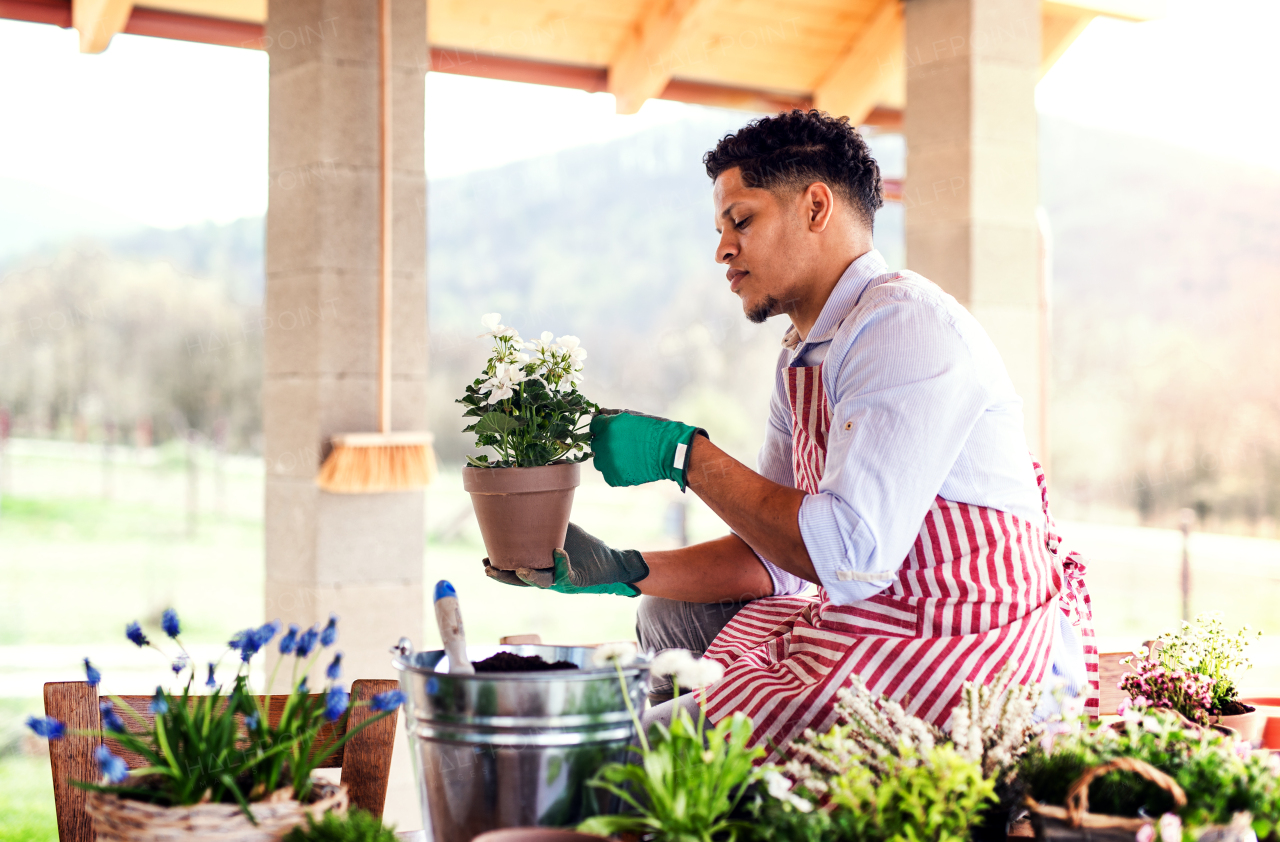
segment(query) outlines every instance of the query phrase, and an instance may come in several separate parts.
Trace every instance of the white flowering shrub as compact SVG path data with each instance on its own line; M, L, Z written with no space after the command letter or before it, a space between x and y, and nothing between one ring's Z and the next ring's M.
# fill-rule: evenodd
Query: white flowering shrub
M465 395L457 401L466 407L464 417L477 419L463 430L475 434L477 447L494 449L498 458L492 462L488 454L467 458L474 467L537 467L559 462L579 462L591 457L586 420L600 409L579 392L586 353L577 337L568 335L557 338L545 331L538 340L523 341L516 330L501 325L501 314L493 313L481 317L487 331L480 338L493 338L494 348L480 377L466 387Z
M1035 735L1034 712L1040 696L1039 685L1011 687L1012 670L1008 664L987 686L968 682L963 685L961 703L952 710L949 733L906 711L901 704L888 698L875 698L859 678L838 694L836 709L838 724L822 735L808 729L793 747L793 757L782 769L788 776L809 791L821 795L828 794L830 780L846 773L852 766L866 766L877 780L905 765L928 764L937 746L951 744L959 758L980 767L983 778L997 780L1014 767Z

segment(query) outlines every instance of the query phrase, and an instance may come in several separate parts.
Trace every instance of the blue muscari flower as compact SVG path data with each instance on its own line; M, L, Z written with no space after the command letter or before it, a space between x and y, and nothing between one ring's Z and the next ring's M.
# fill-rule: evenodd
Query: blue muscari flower
M95 687L100 683L101 679L100 671L91 664L90 659L86 657L83 659L86 675L86 684L91 687Z
M295 624L290 624L288 632L281 637L279 644L279 650L282 655L287 655L293 653L298 641L299 626Z
M371 710L378 712L383 712L393 710L397 708L404 703L405 698L403 693L399 690L392 690L375 695L371 701Z
M128 639L140 648L149 645L149 640L142 631L138 622L134 621L126 625L125 633Z
M156 691L149 706L150 712L158 716L166 714L170 708L167 700L161 687L157 686Z
M341 668L342 652L336 652L333 660L326 670L326 675L329 680L335 681L339 679L341 675Z
M339 719L348 708L349 700L349 693L338 684L328 690L326 697L324 714L326 719L331 722Z
M296 691L299 694L305 695L309 693L308 683L308 679L305 674L297 686Z
M255 632L255 641L259 649L272 640L282 627L281 621L276 619L259 627Z
M205 683L208 688L212 689L216 687L217 683L215 677L215 670L216 666L212 661L208 665L208 677Z
M336 640L337 636L337 630L336 626L338 619L337 615L331 613L329 620L320 636L320 642L323 647L331 646Z
M279 621L274 621L260 627L245 629L236 633L229 642L229 646L240 653L242 661L247 662L267 643L273 638L279 627Z
M301 634L298 639L295 652L296 656L300 659L307 657L315 647L319 634L318 628L313 626Z
M51 717L43 717L29 716L25 723L36 735L51 740L57 740L65 737L65 724Z
M257 729L260 721L259 713L255 711L245 718L244 723L247 730L252 731Z
M177 675L187 668L189 664L189 658L185 653L178 656L171 665L172 671Z
M122 720L115 710L114 705L110 702L105 701L100 703L100 712L102 727L106 731L123 733L126 729Z
M115 784L122 782L128 775L128 769L125 761L111 752L106 745L99 745L95 750L95 758L102 772L108 783Z
M180 625L178 616L176 612L173 608L168 608L162 613L161 626L163 631L171 638L176 639L180 633Z

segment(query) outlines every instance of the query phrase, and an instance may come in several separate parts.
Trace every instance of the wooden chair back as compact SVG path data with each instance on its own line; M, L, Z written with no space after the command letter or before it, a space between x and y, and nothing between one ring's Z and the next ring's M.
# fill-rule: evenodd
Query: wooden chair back
M60 842L93 842L95 836L91 819L85 809L87 792L71 785L72 780L97 781L101 776L93 753L103 740L99 736L72 734L77 730L101 731L99 702L108 698L99 697L95 689L82 681L44 684L45 713L66 724L68 735L50 743L53 784ZM320 764L320 768L341 768L341 783L348 788L351 805L381 817L384 807L398 717L397 712L364 729ZM368 702L377 694L398 688L398 682L391 680L358 680L352 683L351 700ZM149 711L151 696L121 696L122 701L151 723L155 718ZM107 739L106 744L115 753L123 758L131 769L145 765L142 757L124 750L115 740ZM345 727L352 728L374 715L368 705L351 708ZM269 722L278 723L287 696L268 697ZM331 725L326 725L317 741L317 747L342 735ZM133 718L121 712L127 723Z
M1128 664L1120 663L1122 659L1132 656L1133 651L1099 653L1100 714L1104 716L1116 715L1120 702L1129 698L1127 693L1119 689L1120 682L1125 674L1133 671Z

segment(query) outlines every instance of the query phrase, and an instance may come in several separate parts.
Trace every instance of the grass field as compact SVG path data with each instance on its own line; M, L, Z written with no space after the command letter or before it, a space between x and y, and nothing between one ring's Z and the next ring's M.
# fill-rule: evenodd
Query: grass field
M106 470L100 447L20 441L12 443L3 471L7 492L0 502L0 840L55 839L47 759L30 753L30 742L21 738L21 718L38 710L42 682L81 677L79 658L90 654L120 690L135 692L154 680L160 663L122 641L123 623L135 618L155 623L164 607L175 606L183 619L187 644L214 652L234 631L263 620L262 465L251 458L225 458L219 471L210 454L201 454L195 482L198 517L190 533L187 511L188 476L182 450L112 452ZM471 640L495 642L500 635L535 632L550 640L569 642L632 638L635 605L621 597L560 595L506 587L484 578L479 561L484 552L458 473L444 473L426 495L425 581L448 577L459 589ZM1061 532L1091 560L1088 577L1102 649L1129 648L1177 622L1179 615L1178 567L1182 537L1174 531L1064 522ZM1199 533L1192 537L1194 611L1221 610L1232 623L1248 623L1280 638L1280 542ZM675 507L686 505L690 541L722 535L725 527L693 497L669 488L608 489L589 469L575 504L575 521L615 546L647 549L675 545L669 524ZM1244 687L1280 688L1280 646L1264 638ZM423 646L438 644L433 631L422 632Z

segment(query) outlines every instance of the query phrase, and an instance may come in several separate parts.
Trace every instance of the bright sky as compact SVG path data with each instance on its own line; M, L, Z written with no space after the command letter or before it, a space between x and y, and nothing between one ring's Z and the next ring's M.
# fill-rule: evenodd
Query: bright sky
M39 184L104 205L130 218L164 227L262 214L266 204L267 58L263 52L119 35L103 55L79 55L76 33L44 25L0 21L0 175ZM1166 18L1141 24L1096 20L1038 86L1039 111L1098 126L1148 136L1280 170L1279 74L1271 41L1280 29L1280 3L1272 0L1169 0ZM573 146L607 140L683 118L690 106L651 100L637 116L615 116L612 96L432 73L428 79L428 127L426 141L428 174L434 178L480 169Z

